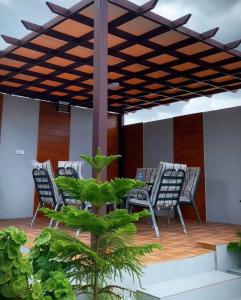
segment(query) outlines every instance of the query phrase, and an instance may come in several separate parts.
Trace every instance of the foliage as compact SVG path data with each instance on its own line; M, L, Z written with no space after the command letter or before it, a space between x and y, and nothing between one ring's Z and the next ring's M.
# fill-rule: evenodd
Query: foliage
M0 232L0 300L11 299L42 300L75 300L74 295L69 281L65 278L63 273L59 272L50 272L42 282L38 275L33 272L32 262L30 257L21 253L20 247L24 245L26 241L26 236L24 232L13 227L10 227Z
M24 299L29 299L30 295L28 278L32 275L32 268L31 263L28 258L21 255L20 248L26 241L26 236L24 232L16 229L12 227L0 232L0 283L1 291L0 289L1 299L15 298Z
M57 229L46 228L37 239L35 247L32 249L30 254L33 261L33 266L35 271L40 270L39 275L44 281L50 270L64 272L65 276L71 281L76 294L88 294L93 300L124 299L122 293L124 289L114 282L123 279L123 274L126 273L139 280L142 273L142 258L145 254L150 253L156 248L160 248L159 244L152 244L140 246L134 246L134 239L136 232L136 227L134 223L150 214L146 211L129 215L126 210L116 210L106 215L101 215L101 208L108 203L117 204L131 189L140 187L143 184L135 180L124 178L101 182L100 177L100 172L120 156L114 156L106 157L98 150L96 157L80 156L91 165L95 172L97 178L85 180L66 178L63 177L56 179L57 185L63 190L79 201L88 201L94 209L95 214L89 211L82 211L70 206L64 207L59 212L48 209L42 209L45 215L55 220L81 232L89 232L91 235L91 244L85 244L78 239L71 236L65 232Z
M230 242L228 245L228 250L231 252L238 253L236 254L241 254L241 239L237 242ZM237 232L236 234L240 239L241 237L241 232Z

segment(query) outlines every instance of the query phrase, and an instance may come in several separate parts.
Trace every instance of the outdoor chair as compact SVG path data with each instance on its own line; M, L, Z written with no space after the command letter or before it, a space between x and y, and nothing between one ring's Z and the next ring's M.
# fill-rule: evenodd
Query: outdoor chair
M142 181L146 184L142 187L143 190L147 190L150 195L155 181L157 172L157 168L137 168L135 179L138 180Z
M200 177L200 168L198 167L188 167L186 171L186 174L179 202L180 206L186 205L190 205L193 207L198 220L201 224L201 219L196 205L195 202L195 197Z
M185 234L187 232L179 204L180 195L182 189L185 176L186 165L167 163L161 162L157 171L156 178L150 195L147 190L139 189L135 189L128 194L126 206L129 211L131 207L136 206L149 209L151 214L152 222L153 227L155 231L157 237L160 237L159 229L157 225L156 218L156 212L163 210L167 210L169 215L169 211L177 209L177 211Z
M56 210L58 210L61 204L62 204L62 200L61 196L58 191L58 189L53 180L54 177L52 169L51 162L47 161L43 163L34 162L33 164L33 168L34 166L32 173L35 185L39 200L39 203L35 212L33 218L31 222L31 227L32 227L36 219L38 212L40 208L45 206L46 205L50 206ZM49 225L50 226L52 226L52 220L51 218Z
M73 174L76 178L83 179L83 173L82 175L83 166L83 162L81 161L59 161L58 164L58 169L60 168L67 170L68 168L70 172L71 168L72 170L74 174Z
M58 164L57 177L61 176L73 178L78 179L82 179L82 164L84 164L80 161L59 161ZM69 193L59 189L62 196L63 201L64 205L68 205L75 206L80 209L85 209L86 207L86 203L82 204L79 200L73 199Z

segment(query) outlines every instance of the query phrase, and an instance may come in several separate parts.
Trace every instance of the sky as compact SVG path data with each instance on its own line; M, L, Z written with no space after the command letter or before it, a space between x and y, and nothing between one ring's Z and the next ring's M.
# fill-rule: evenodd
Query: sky
M171 20L174 20L189 13L193 15L186 26L201 33L216 27L220 28L214 39L224 43L228 43L241 38L241 0L160 0L154 11L159 14ZM125 123L127 124L150 121L168 118L181 115L213 110L241 105L241 91L234 93L226 93L215 95L211 98L204 97L193 99L188 102L180 102L147 110L141 110L135 113L129 113L125 118ZM22 20L27 20L41 25L48 21L54 16L47 7L44 0L0 0L0 34L6 34L17 38L21 38L29 32L24 28L20 22ZM79 0L51 0L51 2L58 4L64 7L68 8L77 3ZM130 0L139 5L146 3L146 0ZM7 45L4 41L0 39L0 50L4 49Z

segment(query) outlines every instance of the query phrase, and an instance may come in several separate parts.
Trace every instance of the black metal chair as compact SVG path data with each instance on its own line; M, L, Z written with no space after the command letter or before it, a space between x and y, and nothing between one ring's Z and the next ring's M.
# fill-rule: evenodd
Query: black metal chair
M161 163L159 168L157 172L157 177L153 186L152 191L150 196L148 191L140 189L133 190L129 195L127 201L127 210L131 206L137 206L149 209L151 214L152 221L153 227L155 231L157 237L160 237L159 229L157 225L155 211L166 210L168 211L177 209L178 214L185 234L187 233L185 225L180 208L179 203L182 188L185 176L185 170L181 169L173 169L165 168L165 164Z
M63 201L64 205L70 205L78 207L80 209L85 209L85 208L84 204L80 201L72 198L70 194L69 193L64 191L61 189L58 190L60 191ZM66 167L59 167L57 170L57 176L60 177L60 176L74 178L74 179L78 179L79 178L78 174L74 168L70 167L64 168Z
M31 222L31 227L32 227L36 219L38 212L40 208L45 206L46 205L50 206L56 210L58 210L62 202L61 198L56 191L56 190L53 185L53 183L46 169L42 169L38 168L40 169L33 169L32 173L35 185L39 200L39 203L37 208L34 214L33 218ZM50 227L52 224L52 219L49 224Z

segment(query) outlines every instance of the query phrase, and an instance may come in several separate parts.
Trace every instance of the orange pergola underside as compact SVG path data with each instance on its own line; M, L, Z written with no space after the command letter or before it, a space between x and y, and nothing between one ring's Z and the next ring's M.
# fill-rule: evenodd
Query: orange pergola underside
M108 44L109 48L108 63L109 93L108 100L108 107L109 111L122 113L191 99L202 96L207 96L228 91L235 91L241 88L241 52L234 49L239 46L240 40L235 42L224 45L212 39L216 32L216 28L201 34L193 31L183 26L188 22L190 15L185 16L175 21L168 20L150 11L146 11L141 7L126 0L109 0L109 25ZM94 0L83 0L68 10L48 2L49 9L59 15L42 27L23 20L23 25L32 32L21 40L6 36L2 36L11 46L0 53L0 92L56 102L60 100L69 102L73 105L90 108L93 106L93 52Z

